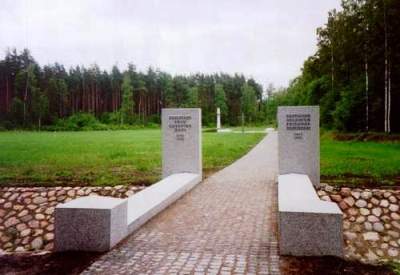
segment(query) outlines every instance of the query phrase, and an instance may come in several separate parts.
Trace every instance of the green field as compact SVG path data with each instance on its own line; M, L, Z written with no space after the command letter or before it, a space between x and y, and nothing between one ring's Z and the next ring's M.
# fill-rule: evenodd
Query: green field
M0 185L106 185L129 184L149 184L158 180L161 173L161 133L159 129L142 129L138 130L110 131L64 132L0 132ZM360 184L385 185L392 184L400 185L400 142L382 142L338 141L334 140L329 132L321 134L321 177L323 181L337 184L352 185ZM204 169L206 174L219 169L229 164L244 154L258 142L264 135L260 134L244 134L203 132L203 157Z
M69 132L0 132L0 184L5 185L79 185L88 184L92 185L149 184L159 179L161 172L161 129L142 129L140 130ZM206 173L219 169L229 164L244 154L258 142L265 135L261 134L229 134L203 133L203 159L204 169Z
M353 185L361 184L378 185L400 185L400 142L396 141L389 142L339 141L333 139L331 134L328 132L321 135L321 176L323 180L334 182L338 184Z

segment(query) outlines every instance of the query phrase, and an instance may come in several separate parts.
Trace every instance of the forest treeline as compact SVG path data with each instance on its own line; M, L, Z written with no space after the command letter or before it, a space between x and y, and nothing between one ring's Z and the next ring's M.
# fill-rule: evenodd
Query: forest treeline
M344 0L340 11L330 11L326 25L318 29L318 45L317 52L305 61L301 75L293 81L287 89L282 89L277 93L272 94L267 103L268 117L275 118L277 105L320 105L321 121L323 126L344 131L369 131L400 132L400 0Z
M41 67L35 60L27 48L20 52L14 49L7 51L4 59L0 61L0 127L7 129L22 128L40 128L47 125L58 125L60 130L69 122L77 124L84 124L93 120L112 125L142 125L152 123L159 123L161 109L168 107L202 107L203 121L204 125L215 125L217 106L221 109L223 123L233 125L241 124L241 115L243 111L247 123L254 123L265 122L265 114L263 100L263 90L261 85L251 78L247 78L240 74L230 75L224 73L207 75L198 73L188 76L177 75L173 76L165 72L150 68L145 72L138 71L133 64L129 64L127 69L122 71L115 65L110 72L101 69L96 64L89 67L80 66L72 67L67 70L63 65L57 63ZM46 127L51 130L55 127Z
M342 10L329 12L327 23L317 30L318 42L316 53L304 62L301 75L292 81L288 88L275 89L270 85L264 92L261 85L254 80L239 74L231 75L222 73L214 74L173 75L150 68L145 72L139 72L132 63L123 72L115 65L111 71L101 70L96 64L89 67L78 66L67 69L58 63L41 67L26 49L21 52L9 50L0 62L0 129L27 128L39 128L43 125L64 129L70 122L75 129L89 121L113 125L141 125L159 122L161 107L201 107L203 114L203 125L215 125L216 108L220 107L224 125L239 125L242 112L247 123L275 123L277 106L284 105L320 105L321 125L326 128L347 131L400 132L400 0L342 0Z

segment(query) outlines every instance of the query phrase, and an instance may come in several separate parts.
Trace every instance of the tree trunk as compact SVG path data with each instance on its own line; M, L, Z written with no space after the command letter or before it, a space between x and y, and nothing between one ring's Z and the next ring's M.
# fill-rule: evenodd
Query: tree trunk
M368 65L368 59L366 54L365 56L365 87L366 105L366 132L370 131L369 130L369 82Z
M365 90L366 106L366 110L365 108L366 114L365 112L366 118L366 132L370 131L369 130L369 73L368 60L369 38L368 40L369 36L368 35L369 27L368 23L366 23L365 28L366 34L364 47L365 57Z
M158 94L156 99L157 101L157 115L161 114L160 113L160 95Z
M334 56L333 43L331 40L331 87L333 93L334 90Z
M139 100L138 113L139 117L138 115L139 119L140 121L141 111L141 106L142 104L141 95L139 95Z
M84 76L82 79L82 100L81 104L82 106L81 110L84 111L85 111L85 91Z
M25 127L26 117L26 105L28 90L28 86L29 82L28 84L29 78L28 71L27 71L25 91L24 95L23 112L23 124Z
M387 117L388 123L388 133L391 133L391 63L389 60L388 73L388 112Z
M384 75L385 73L384 88L384 109L385 113L384 120L384 129L385 133L388 133L388 78L388 51L388 47L387 26L387 22L386 7L385 0L384 1L384 48L385 70Z
M95 114L95 110L96 112L95 107L95 87L92 82L91 96L92 114Z
M114 112L114 92L112 88L111 93L111 112Z
M8 75L6 78L6 102L5 100L6 105L5 108L7 114L9 111L9 88Z
M58 103L59 107L59 111L58 109L59 115L60 119L62 116L62 110L61 112L62 107L61 106L62 102L62 98L60 93L58 91L59 95L59 105Z

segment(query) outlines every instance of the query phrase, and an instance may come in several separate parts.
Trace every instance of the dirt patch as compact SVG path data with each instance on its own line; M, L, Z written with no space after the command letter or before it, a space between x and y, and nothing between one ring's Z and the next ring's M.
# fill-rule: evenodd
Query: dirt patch
M213 169L211 168L207 168L203 169L203 179L205 179L211 176L222 168L218 169L218 168Z
M0 180L0 187L25 187L27 188L34 187L94 187L109 186L124 185L129 186L133 185L138 186L143 186L141 185L149 186L156 182L159 177L150 175L145 177L139 178L133 174L131 175L125 175L123 178L121 175L121 182L117 184L107 185L98 184L92 180L85 181L79 178L59 177L45 181L36 181L30 178L22 179L24 178L14 178L6 180Z
M390 141L391 142L396 141L400 141L400 135L396 134L372 133L333 133L333 137L335 140L342 141L369 141L382 142L386 142Z
M97 253L79 252L64 252L62 253L56 253L36 254L36 255L25 253L10 255L4 255L0 256L0 274L26 275L47 274L79 274L102 254Z
M304 275L309 274L340 275L344 274L355 275L363 274L364 275L396 275L389 267L385 266L380 266L368 265L357 262L345 261L341 259L334 257L281 257L281 273L286 275L295 274L300 274Z
M99 257L102 255L99 253L75 252L64 252L62 253L48 253L43 255L17 254L0 256L0 274L26 275L47 274L79 274ZM301 274L305 275L310 274L339 275L345 274L354 275L364 274L365 275L396 275L388 266L379 266L367 265L356 262L345 261L334 257L281 257L280 269L282 274Z
M366 177L357 176L350 174L346 174L341 176L329 176L321 175L321 182L327 183L336 186L344 187L359 188L364 188L387 189L392 189L396 190L400 189L400 176L390 177L383 179L378 180L371 177L364 176Z

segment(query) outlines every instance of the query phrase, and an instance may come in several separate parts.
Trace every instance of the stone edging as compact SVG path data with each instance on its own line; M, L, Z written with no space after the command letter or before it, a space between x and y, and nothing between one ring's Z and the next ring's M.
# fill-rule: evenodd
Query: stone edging
M400 190L347 188L346 187L336 188L328 185L324 185L319 188L318 193L319 197L323 200L336 202L343 212L343 225L345 244L345 258L352 260L359 260L363 262L375 264L384 261L400 261Z

